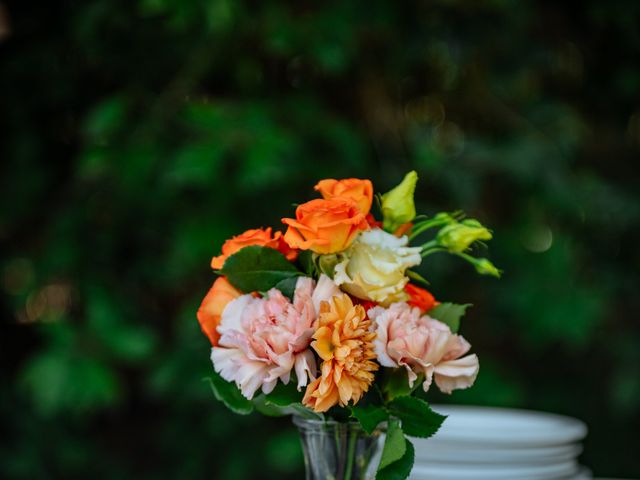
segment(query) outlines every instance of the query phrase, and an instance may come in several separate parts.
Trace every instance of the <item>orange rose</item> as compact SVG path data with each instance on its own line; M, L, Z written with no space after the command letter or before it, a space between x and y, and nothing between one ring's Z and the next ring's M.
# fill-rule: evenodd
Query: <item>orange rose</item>
M293 248L312 251L319 254L327 254L334 253L344 250L352 243L358 232L369 228L364 215L354 201L346 198L337 197L330 200L316 199L300 205L296 208L296 219L283 218L282 222L289 227L284 236L284 240Z
M220 277L216 279L211 288L203 300L201 305L197 313L197 317L202 330L211 342L212 346L216 346L220 336L217 331L217 326L219 325L224 309L229 302L242 294L229 283L225 277Z
M405 287L405 291L410 297L407 303L413 307L417 307L424 313L430 310L434 307L439 304L431 293L426 290L409 283Z
M361 212L366 216L369 212L372 204L373 194L373 187L370 180L364 180L352 178L342 180L328 179L322 180L315 185L314 189L320 192L324 199L329 200L333 198L340 197L352 199L358 206Z
M226 259L244 247L255 245L267 247L278 250L286 256L289 261L295 260L297 256L297 252L289 247L285 241L281 232L277 231L272 236L271 227L264 229L250 229L239 235L233 237L224 243L221 250L221 255L214 257L211 262L212 269L221 269Z

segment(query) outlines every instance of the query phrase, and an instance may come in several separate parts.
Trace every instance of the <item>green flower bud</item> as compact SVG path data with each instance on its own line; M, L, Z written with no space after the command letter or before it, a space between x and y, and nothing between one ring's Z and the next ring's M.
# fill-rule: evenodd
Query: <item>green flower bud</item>
M383 216L383 228L387 231L392 233L403 224L411 221L415 218L416 214L414 199L414 194L418 176L415 171L410 171L404 178L401 183L381 197L381 208Z
M485 258L477 258L472 262L477 272L482 275L490 275L495 277L500 278L502 272L497 268L493 264L492 262Z
M440 212L433 217L433 220L448 224L451 223L456 223L456 218L450 214L445 212Z
M324 274L333 279L334 275L334 271L336 264L340 261L340 257L336 254L324 254L317 256L317 266L320 272Z
M491 232L476 220L472 219L469 219L454 223L445 226L437 233L436 240L439 245L445 248L452 253L461 253L465 251L476 241L489 240L492 238Z

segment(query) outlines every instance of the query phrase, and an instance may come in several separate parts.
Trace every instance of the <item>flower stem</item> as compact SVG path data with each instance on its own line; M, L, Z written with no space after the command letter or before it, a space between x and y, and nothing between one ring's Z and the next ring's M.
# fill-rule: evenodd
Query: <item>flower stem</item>
M346 469L344 477L344 480L351 480L354 458L355 449L357 440L357 436L358 432L354 430L354 431L350 432L349 439L347 455L347 462Z
M439 226L445 224L446 222L441 220L437 220L431 219L432 220L427 220L423 222L418 223L413 226L411 233L409 236L409 240L412 240L425 231L431 228Z
M336 428L334 433L336 444L336 450L338 462L338 469L336 473L336 479L340 480L344 480L345 478L343 475L345 463L344 465L344 442L342 436L342 432L340 428Z
M425 250L424 250L420 253L423 258L435 253L443 252L447 252L447 249L443 248L433 248Z
M468 261L471 263L473 263L475 259L471 256L467 254L462 252L459 252L455 254L463 259Z
M425 250L431 249L438 246L439 245L438 241L434 239L428 242L427 242L420 247L422 250L423 251L427 251Z

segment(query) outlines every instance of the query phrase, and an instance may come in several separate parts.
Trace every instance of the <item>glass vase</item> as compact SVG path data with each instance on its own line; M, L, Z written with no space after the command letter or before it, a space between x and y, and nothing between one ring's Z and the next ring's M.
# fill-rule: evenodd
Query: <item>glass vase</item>
M293 421L300 432L306 471L306 480L365 480L374 479L381 452L382 431L377 429L371 434L367 434L357 422L344 422L315 420L294 416Z

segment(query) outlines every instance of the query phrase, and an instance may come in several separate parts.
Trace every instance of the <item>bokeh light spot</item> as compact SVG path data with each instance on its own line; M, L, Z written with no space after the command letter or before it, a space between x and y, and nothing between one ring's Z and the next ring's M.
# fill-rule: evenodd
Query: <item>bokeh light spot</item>
M534 253L543 253L550 249L553 243L553 234L551 229L546 225L538 225L533 228L527 230L521 240L524 247L528 250Z

